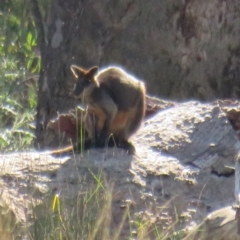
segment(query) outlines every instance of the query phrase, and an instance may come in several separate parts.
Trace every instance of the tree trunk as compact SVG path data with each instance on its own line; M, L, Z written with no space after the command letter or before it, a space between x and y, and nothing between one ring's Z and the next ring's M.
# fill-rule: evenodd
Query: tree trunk
M130 0L111 1L107 0L81 0L53 0L52 5L47 14L46 19L41 16L36 0L32 0L33 6L33 11L40 34L42 65L39 82L39 90L36 123L36 147L43 148L47 146L46 133L46 127L49 120L60 112L74 107L76 103L70 94L73 83L73 79L69 70L69 66L74 63L86 68L96 65L103 67L110 64L123 66L129 72L146 81L148 92L152 94L157 94L165 98L180 99L194 98L204 100L211 100L217 98L240 97L240 70L239 66L240 56L239 52L240 24L239 3L235 0L226 1L210 0L187 0L183 1L167 0L138 1Z

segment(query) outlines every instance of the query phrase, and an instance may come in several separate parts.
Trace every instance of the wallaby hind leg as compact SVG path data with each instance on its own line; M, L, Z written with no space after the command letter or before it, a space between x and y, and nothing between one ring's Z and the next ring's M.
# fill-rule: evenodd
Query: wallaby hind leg
M101 102L99 102L100 107L104 114L105 120L102 128L99 134L96 135L98 144L102 145L107 144L108 139L111 133L110 132L110 127L115 117L118 110L117 106L116 105L110 97L106 94L106 95L103 101Z
M83 143L83 149L81 149L81 147L80 143L77 143L74 147L73 151L77 153L81 153L80 152L88 150L92 148L102 148L106 147L106 145L104 144L102 144L98 142L94 139L86 139ZM114 147L116 144L112 138L110 138L110 140L107 144L107 147Z
M110 137L108 142L105 144L102 143L97 141L94 139L86 139L83 144L84 148L83 150L88 150L92 148L98 148L113 147L117 145L115 140L111 137ZM77 153L81 152L80 149L79 144L78 143L76 148L76 145L74 148L74 152L79 152Z
M104 145L101 143L97 142L95 145L96 148L111 147L109 148L116 147L126 150L128 153L129 154L134 154L136 152L135 149L135 148L132 143L127 141L127 140L121 138L121 139L113 135L109 137L107 141Z
M128 153L128 154L132 155L136 153L136 151L134 145L130 142L127 141L127 140L121 139L123 140L117 141L117 145L118 147L123 149L127 151Z
M105 138L101 135L101 131L103 130L104 124L105 122L106 124L106 118L105 114L102 110L98 109L98 111L93 112L90 110L91 111L87 111L87 113L85 117L85 127L87 131L88 135L88 137L92 140L90 141L85 141L85 149L88 149L92 147L98 148L102 148L106 146L111 147L115 146L116 145L112 139L111 137L106 143L105 139L106 138L109 137L107 134Z
M135 111L131 113L130 114L126 124L125 128L121 134L117 136L117 146L120 148L122 148L128 151L129 154L133 154L136 152L135 148L132 143L128 141L131 136L138 130L142 122L143 117L145 112L145 103L144 98L140 98L135 109L134 109L130 111Z
M140 98L142 99L139 99L138 103L135 109L133 110L134 112L133 116L129 118L123 133L122 138L127 140L140 128L143 118L143 117L145 113L145 98Z
M115 147L119 144L118 143L114 137L112 136L110 136L106 142L98 140L97 142L95 139L93 146L95 148L100 148L111 147L109 148Z

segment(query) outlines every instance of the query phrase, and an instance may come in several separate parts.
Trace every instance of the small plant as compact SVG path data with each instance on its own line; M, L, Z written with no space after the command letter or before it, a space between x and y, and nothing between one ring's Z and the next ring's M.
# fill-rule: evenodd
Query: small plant
M11 60L2 58L0 61L0 151L14 151L22 149L30 148L34 136L33 132L34 128L33 119L34 121L36 102L36 89L34 89L34 85L26 86L24 82L21 82L21 79L24 79L25 74L22 70L18 70L16 61L13 59Z
M34 137L34 123L36 103L37 84L36 80L38 77L37 73L39 72L41 59L37 52L37 30L34 22L29 10L29 5L26 0L20 1L14 1L13 0L1 2L0 23L0 151L15 151L30 148Z
M107 188L103 185L101 173L99 173L99 176L92 174L95 180L92 186L90 186L86 192L79 192L75 201L61 198L61 191L55 195L49 198L49 202L45 202L46 206L40 210L37 208L33 210L35 216L38 216L34 221L33 230L31 231L31 238L36 240L49 239L67 239L71 240L79 239L83 240L85 239L89 240L102 239L108 240L113 239L110 232L111 228L110 226L111 222L112 187L108 186ZM40 214L43 217L39 217Z
M96 175L89 170L94 180L91 186L89 186L84 191L79 190L73 198L65 198L61 196L61 189L54 195L49 196L47 200L41 205L37 207L33 207L33 223L29 231L29 238L36 240L48 239L57 240L74 240L78 239L85 240L119 240L123 239L154 240L180 240L184 238L184 233L180 231L173 232L178 220L169 224L171 225L164 228L161 221L157 217L167 206L161 208L156 212L156 216L141 212L137 216L132 210L134 205L132 201L126 201L121 209L118 223L114 223L112 210L114 197L113 188L113 184L107 183L101 171Z

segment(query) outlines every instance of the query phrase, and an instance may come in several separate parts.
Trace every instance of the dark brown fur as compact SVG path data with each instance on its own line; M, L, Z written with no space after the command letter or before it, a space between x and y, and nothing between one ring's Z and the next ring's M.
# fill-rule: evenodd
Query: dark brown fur
M94 67L88 70L83 69L77 66L71 66L72 71L77 80L76 86L74 92L75 97L80 97L84 103L88 105L88 109L86 119L93 113L96 117L96 133L93 133L93 127L86 124L87 130L93 138L95 135L96 141L96 145L103 145L103 147L111 134L112 134L119 147L128 148L133 150L133 146L129 143L129 139L140 127L145 111L145 87L144 83L136 79L119 68L113 67L108 68L98 73L98 68Z

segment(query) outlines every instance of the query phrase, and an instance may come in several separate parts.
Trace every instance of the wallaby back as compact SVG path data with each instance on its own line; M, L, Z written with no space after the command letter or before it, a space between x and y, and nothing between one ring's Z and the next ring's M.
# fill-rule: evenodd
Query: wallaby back
M142 98L143 92L145 93L145 88L143 82L137 80L133 77L125 72L121 69L116 67L111 67L113 68L108 68L98 73L95 78L103 90L107 92L117 106L119 111L124 110L128 110L133 107L135 107L137 102L138 102L139 98Z

